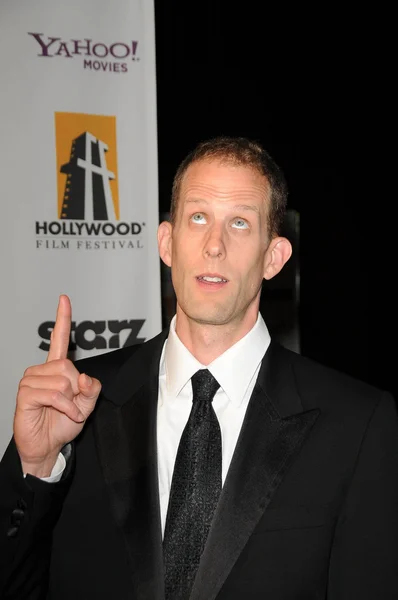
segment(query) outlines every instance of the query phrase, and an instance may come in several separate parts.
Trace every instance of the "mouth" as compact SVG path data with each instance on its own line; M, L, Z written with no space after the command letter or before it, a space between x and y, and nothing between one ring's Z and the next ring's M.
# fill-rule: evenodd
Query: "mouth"
M211 273L212 274L203 274L196 277L196 279L200 286L208 289L212 288L213 289L218 289L225 286L228 282L228 279L219 274L215 274Z
M225 278L220 276L222 275L198 275L197 280L200 281L206 281L206 283L228 283L228 279L223 279Z

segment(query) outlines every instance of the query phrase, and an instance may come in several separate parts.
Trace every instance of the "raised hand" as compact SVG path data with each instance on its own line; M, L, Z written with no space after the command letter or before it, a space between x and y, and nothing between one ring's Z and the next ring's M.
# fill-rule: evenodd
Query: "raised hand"
M39 477L44 477L49 475L63 446L74 439L81 431L86 420L94 408L102 386L99 381L79 372L67 356L71 327L71 305L68 296L62 295L59 299L55 325L52 333L49 352L45 363L27 368L19 384L14 421L14 438L21 459L23 471Z

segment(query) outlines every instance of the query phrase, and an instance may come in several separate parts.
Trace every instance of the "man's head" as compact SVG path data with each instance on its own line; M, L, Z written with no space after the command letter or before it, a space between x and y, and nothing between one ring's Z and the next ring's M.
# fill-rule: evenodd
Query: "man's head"
M291 245L287 239L278 236L286 208L287 188L282 172L269 155L256 143L246 139L221 137L202 143L181 163L174 180L172 197L171 222L160 223L158 236L160 257L171 268L173 284L177 299L177 325L180 330L193 324L224 327L225 331L235 331L239 338L251 329L257 319L262 280L271 278L277 274L291 255Z

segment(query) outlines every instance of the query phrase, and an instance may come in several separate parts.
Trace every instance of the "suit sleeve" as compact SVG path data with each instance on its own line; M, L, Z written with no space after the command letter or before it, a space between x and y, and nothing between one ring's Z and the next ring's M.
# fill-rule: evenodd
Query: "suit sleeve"
M0 464L0 600L43 600L47 595L48 577L51 555L52 533L62 509L63 502L71 483L74 467L74 450L67 462L67 466L60 481L56 483L48 483L30 475L24 477L18 453L12 438Z
M397 600L398 596L398 416L396 404L392 396L386 393L382 396L369 421L362 443L353 475L336 528L330 563L328 593L327 600Z

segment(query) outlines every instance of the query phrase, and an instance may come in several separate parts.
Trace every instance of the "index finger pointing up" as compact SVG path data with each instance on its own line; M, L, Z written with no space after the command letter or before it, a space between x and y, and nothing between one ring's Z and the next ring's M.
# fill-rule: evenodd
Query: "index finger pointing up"
M71 303L69 297L65 295L60 295L59 300L54 328L51 337L50 347L46 362L59 359L67 358L70 337L71 325Z

